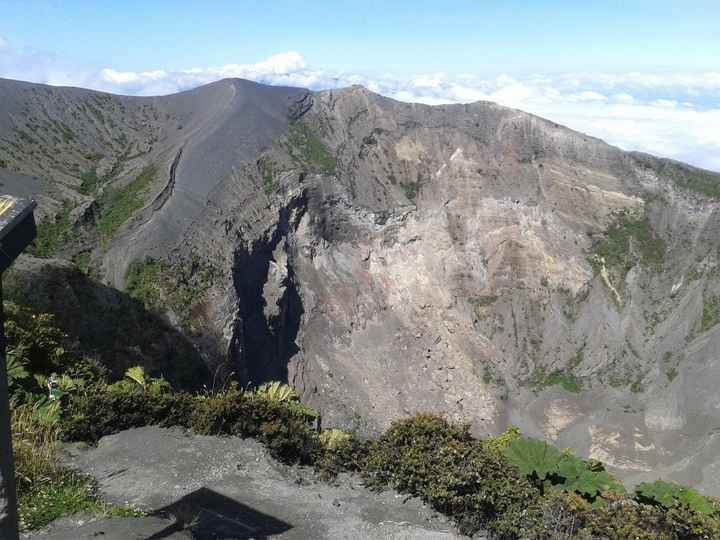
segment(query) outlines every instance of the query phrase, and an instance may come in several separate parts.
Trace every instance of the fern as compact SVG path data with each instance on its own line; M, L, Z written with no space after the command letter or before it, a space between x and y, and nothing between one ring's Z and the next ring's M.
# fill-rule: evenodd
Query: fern
M126 377L135 382L144 388L147 383L144 368L140 366L135 366L128 369L125 374Z
M512 443L521 437L520 429L516 426L510 425L504 432L497 436L485 439L484 444L487 448L499 453L503 453Z
M66 374L62 374L57 380L57 385L59 390L64 393L67 392L71 392L79 387L82 382L78 379L75 379Z
M341 429L329 429L322 432L319 437L321 445L327 450L334 451L346 446L350 443L352 436L351 434Z
M290 386L284 383L277 381L262 384L256 391L256 395L260 396L273 402L280 403L285 403L298 401L299 397L296 391Z
M17 381L27 378L29 374L25 368L25 364L15 355L10 350L7 356L6 368L8 381L8 385L11 386Z

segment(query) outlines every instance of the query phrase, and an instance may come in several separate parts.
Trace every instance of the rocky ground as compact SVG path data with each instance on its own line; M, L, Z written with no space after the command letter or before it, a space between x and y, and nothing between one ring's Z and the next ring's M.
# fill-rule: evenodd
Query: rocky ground
M461 538L447 521L417 500L390 491L377 494L365 489L355 477L342 475L331 484L319 481L310 470L284 466L273 460L259 443L252 440L198 436L179 430L149 427L125 431L102 439L96 447L87 449L70 448L67 459L68 464L97 478L101 497L109 503L133 506L148 513L147 517L98 519L82 516L60 520L44 531L27 536L27 540L80 540L101 538L105 540L214 539L254 538L313 539L452 539Z

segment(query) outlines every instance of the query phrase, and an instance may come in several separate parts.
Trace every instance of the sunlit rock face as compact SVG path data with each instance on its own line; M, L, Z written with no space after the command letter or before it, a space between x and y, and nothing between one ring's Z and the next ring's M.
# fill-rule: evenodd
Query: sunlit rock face
M2 126L4 141L17 141L23 108L58 119L78 134L67 142L66 161L82 161L73 144L94 144L102 170L120 167L109 185L120 185L150 163L159 170L143 206L108 240L92 235L93 196L77 192L78 176L69 169L51 182L45 172L63 168L46 156L28 166L29 154L1 155L9 164L0 178L20 191L34 185L46 213L68 196L77 201L77 243L65 246L67 258L89 249L102 279L122 289L129 263L149 257L165 260L172 268L213 268L215 277L193 302L191 336L213 369L234 373L246 382L287 378L323 416L323 423L369 432L383 429L394 419L421 411L435 411L471 424L477 434L497 433L512 422L526 432L604 461L632 480L661 476L698 485L719 495L716 430L720 425L720 356L720 272L718 268L720 176L679 164L625 151L531 115L489 103L432 107L395 102L358 87L320 93L227 80L183 94L161 98L124 98L68 89L3 85L14 123ZM109 128L102 132L109 144L97 144L98 118L62 117L62 111L85 107L89 100L123 131L133 150L124 154ZM170 320L183 320L172 306L166 306Z

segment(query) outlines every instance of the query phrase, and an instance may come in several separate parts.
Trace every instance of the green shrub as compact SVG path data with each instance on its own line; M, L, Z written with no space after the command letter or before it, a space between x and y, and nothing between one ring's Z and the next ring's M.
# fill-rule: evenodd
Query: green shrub
M143 386L129 379L109 385L99 384L89 386L77 392L63 396L62 424L64 437L69 440L80 440L93 443L103 437L126 429L151 425L191 428L200 435L232 435L257 438L268 447L273 456L284 462L311 464L315 455L321 447L312 423L317 413L309 409L270 400L265 397L243 392L234 386L223 392L208 396L197 396L182 392L173 392L169 385L163 381L154 380Z
M368 484L380 487L390 484L400 491L412 493L425 492L434 475L429 458L450 441L471 441L471 436L467 425L457 426L449 423L441 417L431 414L419 414L409 419L396 422L376 441L370 445L368 461L365 465L364 475Z
M720 521L717 516L717 511L711 516L685 505L671 507L665 514L666 521L675 538L694 540L716 539L720 537ZM713 506L717 509L717 503L713 501Z
M258 169L263 181L263 188L266 195L270 196L276 187L275 178L276 174L275 165L273 161L269 159L262 159L257 162Z
M133 382L121 381L111 385L99 384L91 385L80 391L63 397L62 431L65 439L93 443L103 437L126 429L151 425L188 427L193 405L192 395L182 393L174 393L169 387L152 385L145 389Z
M585 508L575 513L576 518L582 525L581 530L587 538L601 538L611 540L666 540L684 538L675 536L666 522L664 513L653 507L639 504L629 500L622 500L602 508L589 509Z
M278 381L274 381L272 382L264 383L255 390L255 394L266 399L279 403L299 401L299 397L296 391L289 385Z
M7 343L7 356L25 366L33 373L37 372L48 374L64 367L69 361L69 356L61 344L66 335L54 325L54 316L46 313L37 313L29 309L10 302L4 302L5 321L4 326Z
M322 431L319 438L320 448L315 457L315 467L323 479L329 479L334 478L337 474L345 472L353 472L357 473L363 471L368 458L371 441L366 441L360 440L349 434L349 439L332 443L328 442L328 436L325 436L326 431Z
M495 524L497 533L507 534L511 523L520 530L529 514L525 509L525 503L534 496L535 489L523 478L516 474L501 454L486 447L479 441L472 438L467 425L454 425L435 415L421 414L410 419L394 423L377 441L370 443L366 460L362 471L368 485L378 488L390 486L401 492L419 496L434 508L454 518L464 532L472 534L502 515L507 515L509 520Z
M69 378L78 379L100 377L99 368L93 375L91 361L77 358L67 352L63 346L66 336L55 324L54 316L47 313L39 313L11 302L4 302L5 319L4 326L6 341L6 353L10 393L21 401L33 401L38 394L42 395L47 393L46 380L53 373L66 373Z
M147 384L147 380L144 368L141 366L134 366L127 369L125 373L125 377L130 380L135 382L143 388L145 388Z

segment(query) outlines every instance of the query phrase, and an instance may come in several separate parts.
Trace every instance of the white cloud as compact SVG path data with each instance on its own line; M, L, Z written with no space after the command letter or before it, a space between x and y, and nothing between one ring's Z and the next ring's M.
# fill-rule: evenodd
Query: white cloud
M613 96L614 100L619 103L627 104L631 104L635 102L635 100L632 95L625 93L618 93Z
M100 75L103 80L111 84L124 85L132 83L135 84L144 81L156 81L168 78L168 73L162 70L138 73L132 72L119 72L109 68L101 69Z
M651 104L657 107L668 108L674 108L678 105L676 100L662 99L658 99L653 101L652 100Z
M438 74L434 75L422 75L418 77L411 82L412 86L420 88L438 88L441 86L443 78L443 74Z
M269 84L306 87L315 90L361 84L373 91L399 100L429 104L463 103L486 100L527 111L603 139L622 148L649 152L678 159L709 168L720 170L720 72L690 73L574 73L555 75L538 74L525 77L502 74L494 78L484 78L470 72L456 76L440 73L421 73L410 76L386 74L376 76L330 71L309 66L301 54L293 51L277 54L257 63L229 64L218 67L200 67L179 71L154 70L141 72L123 71L110 67L95 69L67 61L46 53L16 49L0 36L0 76L58 85L71 85L124 94L155 95L174 93L227 77L239 77Z
M583 91L578 93L568 95L566 100L573 102L605 101L609 101L606 96L594 91Z

